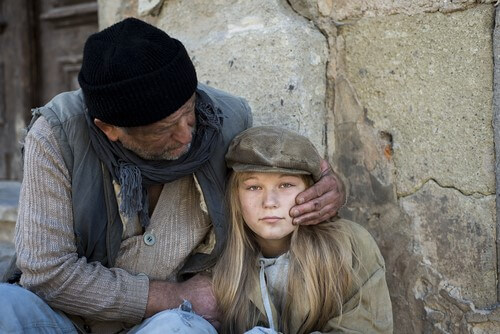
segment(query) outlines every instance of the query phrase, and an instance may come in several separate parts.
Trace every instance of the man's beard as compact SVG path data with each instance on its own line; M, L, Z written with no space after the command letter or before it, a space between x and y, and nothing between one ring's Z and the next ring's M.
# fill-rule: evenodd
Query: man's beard
M149 150L134 144L122 142L123 147L135 153L136 155L145 160L175 160L179 158L188 152L191 146L191 143L187 144L181 152L174 154L170 152L174 150L179 148L169 148L162 152L161 153L151 152Z

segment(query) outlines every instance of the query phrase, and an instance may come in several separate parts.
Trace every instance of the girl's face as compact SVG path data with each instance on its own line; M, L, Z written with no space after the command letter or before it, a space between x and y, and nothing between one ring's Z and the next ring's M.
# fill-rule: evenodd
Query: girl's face
M264 256L273 257L282 254L288 250L291 234L296 228L292 223L292 219L289 214L291 207L295 205L295 199L298 194L307 188L302 176L285 174L256 172L246 174L239 183L238 188L238 193L243 217L246 224L255 234L258 243Z

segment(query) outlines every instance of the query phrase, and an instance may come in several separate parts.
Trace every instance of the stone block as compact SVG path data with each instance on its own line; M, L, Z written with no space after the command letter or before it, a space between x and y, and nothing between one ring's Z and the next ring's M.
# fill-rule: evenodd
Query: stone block
M134 16L138 17L139 5L138 0L116 1L102 0L98 0L98 16L99 26L100 30L101 30L126 17ZM144 17L141 19L145 19Z
M0 242L0 279L3 277L9 266L11 262L12 256L14 255L15 251L14 246L11 242L1 241Z
M322 153L325 149L325 134L326 112L325 106L327 45L325 37L315 28L313 24L297 14L283 1L227 1L204 2L166 1L158 17L158 26L184 43L193 60L200 81L246 98L252 107L255 125L278 125L297 131L309 137Z
M17 217L17 213L19 197L20 187L20 183L16 181L0 181L0 241L7 242L12 242L14 234L14 230L15 224Z
M430 179L445 187L454 187L467 194L478 193L487 195L495 192L493 135L492 128L492 46L493 6L481 5L469 10L447 14L437 13L409 16L401 15L359 20L356 24L344 26L339 29L344 51L345 75L353 87L369 121L381 132L391 135L398 196L410 195Z
M20 183L15 181L0 181L0 277L2 277L10 262L12 255L13 257L15 251L13 241L16 218L17 218L17 212L20 188Z
M138 14L141 16L152 15L156 15L160 9L163 2L163 0L139 0L138 5Z
M441 188L434 181L430 181L416 193L400 200L401 205L404 210L411 218L411 227L413 238L412 244L408 245L413 253L422 256L425 265L435 271L450 292L452 296L458 300L462 299L470 301L479 309L496 303L496 259L495 196L484 196L477 198L473 196L465 196L457 190Z
M340 24L349 23L350 20L365 17L386 16L398 14L414 15L421 13L437 12L438 11L447 13L466 9L476 5L478 0L455 0L451 1L435 0L415 0L411 1L403 0L377 0L363 1L341 0L290 0L291 5L298 11L307 17L317 19L320 17L328 17ZM493 4L497 0L483 0L479 3L484 3Z

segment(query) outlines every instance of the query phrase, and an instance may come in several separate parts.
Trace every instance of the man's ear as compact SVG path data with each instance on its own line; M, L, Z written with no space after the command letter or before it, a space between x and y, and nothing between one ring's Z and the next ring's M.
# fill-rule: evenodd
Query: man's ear
M119 128L115 126L102 121L101 120L96 118L95 120L94 118L94 124L106 135L109 140L114 142L118 140L119 138Z

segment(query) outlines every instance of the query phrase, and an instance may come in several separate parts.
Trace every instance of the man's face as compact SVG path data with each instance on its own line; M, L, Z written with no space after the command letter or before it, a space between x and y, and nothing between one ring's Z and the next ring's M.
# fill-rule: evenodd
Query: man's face
M118 139L125 148L132 151L142 158L148 160L173 160L177 159L189 150L195 129L196 124L195 111L195 93L189 100L175 112L167 117L159 121L149 125L137 127L123 128L118 128L119 132Z

